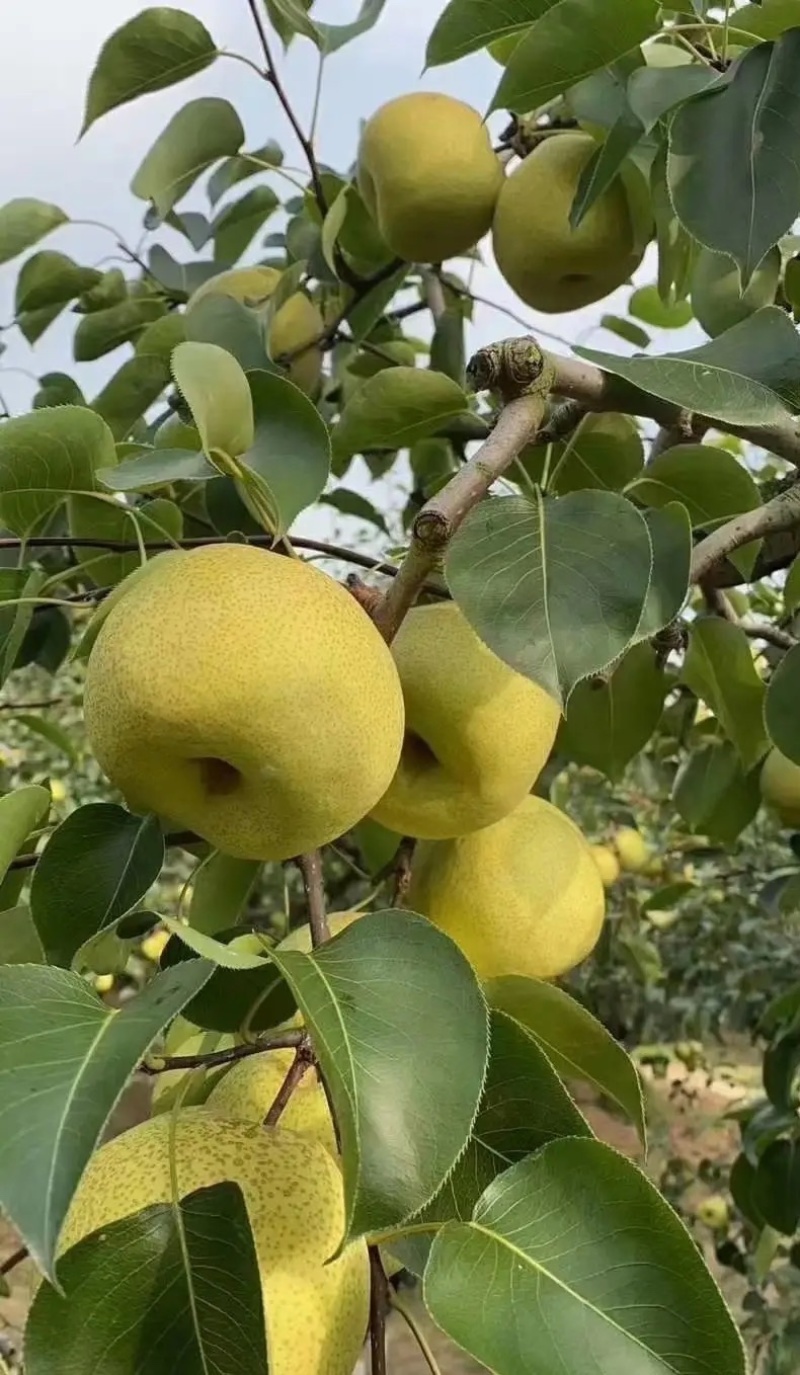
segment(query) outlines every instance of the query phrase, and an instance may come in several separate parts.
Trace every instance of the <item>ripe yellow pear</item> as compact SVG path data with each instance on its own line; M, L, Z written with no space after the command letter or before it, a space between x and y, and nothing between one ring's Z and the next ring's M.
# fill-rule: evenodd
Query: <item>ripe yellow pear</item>
M171 1167L174 1163L179 1198L230 1178L240 1185L251 1224L261 1277L270 1375L351 1375L361 1350L368 1317L369 1269L365 1243L349 1244L337 1260L330 1260L341 1242L344 1225L343 1183L340 1170L323 1147L280 1128L269 1129L217 1117L199 1106L149 1120L104 1145L91 1160L70 1210L60 1242L61 1253L87 1235L154 1204L172 1201Z
M375 820L397 833L428 839L443 839L458 836L498 821L520 803L532 787L550 754L560 719L559 707L543 690L505 665L477 636L453 602L412 608L391 645L405 697L406 733L399 767L390 787L372 813Z
M360 820L383 795L396 769L403 737L403 696L391 654L369 617L342 586L307 563L241 544L224 544L159 556L146 578L133 579L101 625L87 665L84 708L88 739L99 763L135 810L167 816L180 828L193 831L221 851L240 858L282 860L329 842Z
M598 199L575 230L570 227L569 216L581 173L598 146L590 136L579 131L548 136L507 178L500 193L493 223L493 246L498 269L523 302L543 313L569 312L599 300L624 283L642 260L643 249L626 185L619 177Z
M293 1050L276 1050L250 1056L237 1062L217 1083L206 1100L208 1109L222 1117L262 1124L284 1081L294 1058ZM336 1138L325 1092L314 1069L310 1067L299 1082L280 1118L280 1127L322 1145L334 1157L338 1156Z
M601 879L605 888L610 888L619 879L620 867L618 858L614 851L608 846L600 844L592 844L590 848L592 856L600 874Z
M619 861L622 870L630 872L640 872L645 869L650 858L649 848L641 834L635 827L622 827L617 830L613 838L613 842Z
M407 907L427 917L456 941L482 980L512 974L549 980L573 968L591 952L600 936L605 912L604 888L589 845L572 821L547 801L530 795L509 815L494 825L453 840L417 846Z
M358 153L357 176L360 193L387 244L400 257L413 262L437 263L470 249L488 232L503 179L503 169L492 148L490 135L477 110L445 94L422 92L402 96L386 103L370 119L363 130Z
M760 775L760 788L763 799L776 813L784 826L800 829L800 766L790 760L775 747L766 756Z
M269 348L271 356L277 359L315 341L326 327L318 307L302 292L295 292L277 310L270 327ZM263 264L224 271L207 280L194 292L187 305L187 314L202 299L215 294L224 294L243 304L257 308L265 305L274 291L282 275L278 269ZM321 375L323 354L317 344L304 349L289 363L288 372L289 379L309 395L316 392Z

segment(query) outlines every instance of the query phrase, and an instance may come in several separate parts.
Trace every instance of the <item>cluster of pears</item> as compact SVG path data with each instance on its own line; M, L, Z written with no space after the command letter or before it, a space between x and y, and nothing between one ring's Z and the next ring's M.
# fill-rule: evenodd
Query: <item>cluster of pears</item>
M650 870L651 862L650 850L640 831L634 827L619 827L608 842L591 845L592 856L598 868L604 887L609 888L619 879L621 872L639 873Z
M496 262L503 277L522 300L545 314L570 311L597 301L625 282L640 263L651 229L650 213L632 176L618 176L593 204L576 229L570 226L570 212L582 175L598 145L589 133L572 129L547 135L507 178L478 111L443 93L416 93L402 96L383 105L364 126L358 154L357 175L361 195L389 248L408 261L435 263L470 250L491 229Z

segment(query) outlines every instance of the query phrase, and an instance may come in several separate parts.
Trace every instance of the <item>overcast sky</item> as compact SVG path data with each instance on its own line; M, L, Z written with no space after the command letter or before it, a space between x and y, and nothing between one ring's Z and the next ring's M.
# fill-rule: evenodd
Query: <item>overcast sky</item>
M287 163L299 165L300 157L277 101L257 76L238 63L222 59L186 83L146 97L104 116L77 144L86 83L100 47L109 33L144 7L135 0L6 0L0 22L0 106L4 136L0 156L0 203L24 195L53 201L74 219L97 219L114 226L129 243L138 241L143 205L128 192L130 181L149 146L181 104L202 94L218 94L237 105L251 148L274 138L284 146ZM344 171L353 159L360 120L392 96L415 89L442 90L486 110L501 71L487 54L476 54L454 65L422 73L426 39L441 5L438 0L389 0L375 29L327 60L317 150L324 162ZM57 368L72 372L90 397L125 357L126 348L95 364L74 365L71 360L72 316L67 312L31 350L15 330L4 336L9 348L0 361L0 388L12 412L25 409L36 383L13 367L39 374ZM493 266L487 244L487 265L476 270L474 290L514 309L533 325L571 339L584 338L601 313L598 307L561 317L539 317L517 300ZM246 0L187 0L185 7L207 25L217 46L259 57ZM316 75L316 49L301 37L280 64L287 89L303 124L307 126ZM112 265L113 239L99 229L68 225L43 242L89 265ZM521 330L502 314L481 307L468 342L471 348ZM361 0L317 0L314 12L319 18L340 23L353 18ZM0 270L0 320L11 319L13 290L21 259ZM158 236L179 258L192 256L185 241L168 230ZM617 339L601 331L592 334L591 343L618 352L630 351ZM602 306L622 313L630 291L625 287ZM178 208L204 208L202 194L194 192ZM657 343L658 350L677 346L674 333Z

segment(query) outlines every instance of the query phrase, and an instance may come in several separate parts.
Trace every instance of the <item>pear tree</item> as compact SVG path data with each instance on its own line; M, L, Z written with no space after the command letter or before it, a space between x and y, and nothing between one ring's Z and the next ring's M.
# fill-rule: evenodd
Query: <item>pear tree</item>
M87 84L83 128L192 77L193 92L143 155L130 187L142 215L141 243L113 234L123 265L91 266L63 252L75 209L28 197L0 205L0 263L16 274L13 327L33 347L57 319L74 316L73 365L41 374L28 411L0 421L0 721L18 718L74 756L85 746L101 781L99 797L63 814L35 767L0 796L0 1201L19 1244L1 1274L27 1259L38 1272L22 1355L26 1375L351 1375L360 1359L391 1375L386 1324L407 1320L433 1375L437 1362L396 1278L412 1275L432 1323L496 1375L744 1375L750 1364L737 1324L691 1234L642 1169L648 1142L642 1088L633 1059L563 981L604 938L605 889L624 868L635 892L647 855L635 827L602 855L575 826L553 781L570 764L616 779L658 741L677 826L728 846L768 807L788 844L776 891L789 911L800 902L791 831L800 824L800 173L800 4L795 0L450 0L432 16L425 61L447 86L449 64L487 50L498 74L489 110L418 89L369 111L348 167L322 163L314 126L287 93L286 50L310 44L328 81L345 44L379 42L385 0L365 0L346 23L323 20L312 0L234 0L252 22L247 51L224 51L190 7L146 7L106 38ZM798 984L775 1001L765 1022L764 1100L745 1118L730 1190L760 1261L798 1232ZM235 104L202 92L205 71L228 61L251 82L285 135L250 148ZM78 744L14 692L30 672L80 684L86 731ZM475 348L473 266L490 256L519 303L494 343ZM597 1137L579 1107L581 1081L614 1105L639 1134L639 1163ZM545 319L596 304L608 346L559 345ZM309 512L358 518L368 537L337 542L302 533ZM132 1083L148 1085L149 1116L108 1141L115 1108ZM152 961L118 998L113 984L145 942ZM353 872L356 895L336 911L332 864ZM88 392L81 365L112 355L102 389ZM403 493L402 508L376 495L387 474ZM670 348L663 333L690 327L689 345ZM175 860L183 877L176 895L162 881Z

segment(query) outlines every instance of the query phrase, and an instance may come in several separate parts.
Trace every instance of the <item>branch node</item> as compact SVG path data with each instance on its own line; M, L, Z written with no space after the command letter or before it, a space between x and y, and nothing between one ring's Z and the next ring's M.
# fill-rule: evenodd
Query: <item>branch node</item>
M439 555L451 537L450 523L447 518L442 512L435 509L423 508L416 517L412 528L413 538L429 553Z
M532 335L527 335L500 341L478 350L469 361L466 371L467 381L474 391L490 390L504 403L525 396L548 396L555 380L555 368Z

